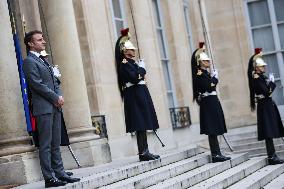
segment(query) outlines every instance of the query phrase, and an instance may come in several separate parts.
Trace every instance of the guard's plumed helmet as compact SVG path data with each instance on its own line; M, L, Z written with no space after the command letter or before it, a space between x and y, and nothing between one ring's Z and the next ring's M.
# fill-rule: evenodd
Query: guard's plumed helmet
M199 62L200 61L204 61L208 60L209 62L210 59L206 53L205 52L201 52L198 57Z
M259 66L266 66L267 64L262 58L263 53L262 52L262 48L256 48L255 50L255 54L253 58L253 63L254 67Z
M200 61L210 60L209 56L207 55L205 51L206 51L205 44L204 42L199 42L199 47L194 54L195 56L194 55L196 63L198 66Z
M130 40L131 34L130 36L129 29L130 28L126 28L126 29L121 30L121 37L119 43L121 53L122 52L126 50L132 50L130 49L134 50L137 49L132 43Z

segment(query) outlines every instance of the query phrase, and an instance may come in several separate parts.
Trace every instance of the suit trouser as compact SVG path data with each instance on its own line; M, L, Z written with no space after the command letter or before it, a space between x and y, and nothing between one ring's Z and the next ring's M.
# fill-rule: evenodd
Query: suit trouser
M274 145L273 140L272 138L269 138L265 139L267 153L268 157L272 157L275 153L275 149Z
M216 135L208 135L210 149L212 156L213 154L216 155L221 155L221 153L218 140Z
M137 140L138 150L139 154L143 154L146 150L148 150L147 136L146 131L136 131L136 136Z
M54 178L54 173L56 177L59 177L66 176L64 169L60 151L61 133L61 112L56 109L55 108L53 113L41 115L36 117L37 126L39 134L39 156L42 173L45 180L49 179Z

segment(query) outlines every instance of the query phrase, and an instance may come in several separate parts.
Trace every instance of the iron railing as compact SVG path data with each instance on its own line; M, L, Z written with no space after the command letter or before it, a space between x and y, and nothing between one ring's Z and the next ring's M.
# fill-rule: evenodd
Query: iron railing
M92 125L95 129L95 134L100 135L101 138L108 138L107 130L106 126L105 115L95 115L91 116L92 121Z
M174 107L169 109L170 111L171 120L173 129L179 128L188 127L191 125L191 119L190 114L189 107Z

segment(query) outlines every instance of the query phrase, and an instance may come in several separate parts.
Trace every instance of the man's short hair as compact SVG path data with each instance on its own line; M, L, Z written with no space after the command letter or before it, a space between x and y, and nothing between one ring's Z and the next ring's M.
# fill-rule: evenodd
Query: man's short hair
M32 41L33 35L38 34L43 34L42 31L36 30L32 30L34 31L31 31L27 33L26 34L24 39L24 43L25 43L27 49L29 50L30 48L31 47L27 44Z

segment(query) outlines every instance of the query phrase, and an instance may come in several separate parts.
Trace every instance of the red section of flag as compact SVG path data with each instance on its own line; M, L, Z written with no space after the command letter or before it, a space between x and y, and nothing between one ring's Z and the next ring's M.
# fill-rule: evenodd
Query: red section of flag
M37 128L36 127L36 120L34 116L30 113L31 121L32 131L35 132Z

